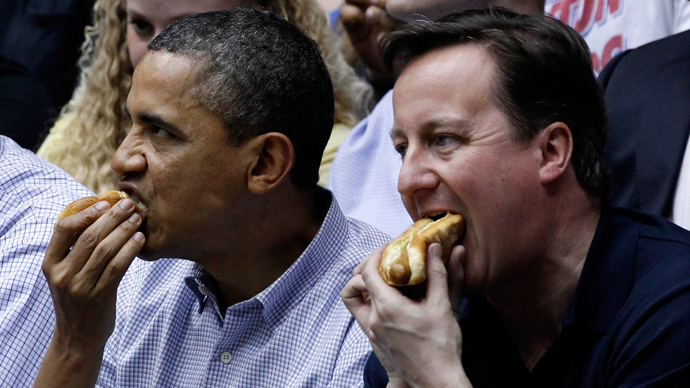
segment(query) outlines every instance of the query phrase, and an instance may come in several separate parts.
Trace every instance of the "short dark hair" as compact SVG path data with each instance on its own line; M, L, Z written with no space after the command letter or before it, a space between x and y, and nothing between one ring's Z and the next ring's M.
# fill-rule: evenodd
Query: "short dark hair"
M222 119L228 132L231 143L237 145L264 133L277 132L285 134L291 141L295 150L295 163L290 177L297 188L315 188L321 159L334 124L334 95L330 76L316 43L291 24L277 15L252 9L235 9L227 11L202 13L178 20L169 26L148 45L149 50L170 52L196 60L198 64L198 82L195 93L200 102Z
M500 8L467 11L446 16L436 21L418 21L410 23L385 37L381 45L386 65L391 69L429 51L459 44L478 44L486 49L497 64L497 73L492 92L493 101L513 122L514 138L518 141L528 141L553 122L564 122L571 129L574 141L572 162L579 182L586 191L600 198L610 195L612 187L610 171L604 161L604 150L607 139L606 112L603 92L593 72L590 52L586 43L579 33L558 20L544 15L530 15L518 14Z

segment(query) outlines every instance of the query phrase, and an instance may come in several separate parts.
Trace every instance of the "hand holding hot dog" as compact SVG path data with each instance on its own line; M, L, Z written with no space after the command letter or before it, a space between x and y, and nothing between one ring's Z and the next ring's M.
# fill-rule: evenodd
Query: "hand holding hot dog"
M378 270L383 249L379 249L356 268L352 278L340 294L345 304L368 336L377 355L388 373L391 382L400 386L402 381L411 386L445 386L440 383L452 382L449 386L470 386L464 373L449 373L449 371L463 371L460 359L460 352L462 339L451 301L458 300L463 276L461 263L464 256L464 247L456 246L452 251L446 268L441 259L441 244L434 243L428 248L426 296L422 300L416 301L407 298L397 289L385 283ZM416 360L435 360L432 365L418 366Z
M56 315L56 321L53 338L36 381L37 386L93 386L98 375L104 346L114 328L116 291L119 283L132 261L144 244L144 235L137 231L143 219L135 211L137 205L130 199L123 199L113 206L104 200L75 214L63 218L56 223L53 236L47 249L42 268L49 285ZM77 381L70 381L71 372L77 370L91 372L80 375L89 377ZM62 362L60 371L53 368L53 360Z

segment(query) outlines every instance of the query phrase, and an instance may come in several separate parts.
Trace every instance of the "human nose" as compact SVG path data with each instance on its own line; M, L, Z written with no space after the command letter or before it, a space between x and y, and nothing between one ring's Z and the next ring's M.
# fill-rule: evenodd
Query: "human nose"
M398 190L403 197L410 197L422 190L435 188L438 183L438 179L432 168L428 156L421 150L409 147L405 155L399 176L398 186Z
M145 154L142 148L141 140L136 139L136 134L132 131L126 137L113 156L111 163L111 168L114 174L119 177L125 177L128 173L145 171L147 167L147 162Z

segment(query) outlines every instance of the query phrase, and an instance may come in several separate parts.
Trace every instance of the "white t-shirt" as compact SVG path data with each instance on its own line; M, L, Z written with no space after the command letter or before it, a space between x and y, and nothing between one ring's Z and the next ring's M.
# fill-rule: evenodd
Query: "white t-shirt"
M580 32L587 42L592 53L594 70L598 74L610 59L619 53L667 36L690 29L690 1L686 0L546 0L545 7L546 13L552 15Z

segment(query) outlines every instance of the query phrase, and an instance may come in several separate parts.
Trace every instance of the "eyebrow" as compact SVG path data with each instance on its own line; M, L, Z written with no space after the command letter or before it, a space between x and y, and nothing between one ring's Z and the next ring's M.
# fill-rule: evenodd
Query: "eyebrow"
M163 119L159 116L154 114L148 113L142 113L137 115L137 118L141 121L145 123L160 127L170 132L180 135L182 132L177 126ZM127 107L125 107L125 113L130 120L132 119L132 115Z
M468 121L463 119L446 119L442 118L440 119L432 120L425 122L421 125L421 130L425 132L434 130L438 128L449 127L461 130L465 128L469 125ZM401 128L397 127L393 127L390 132L390 136L393 140L396 136L405 137L404 132Z
M390 132L390 138L393 139L397 137L405 136L403 134L403 132L400 128L396 127L393 127Z

